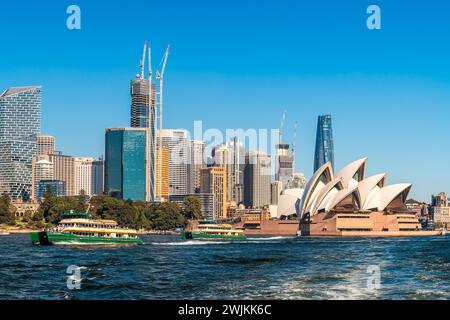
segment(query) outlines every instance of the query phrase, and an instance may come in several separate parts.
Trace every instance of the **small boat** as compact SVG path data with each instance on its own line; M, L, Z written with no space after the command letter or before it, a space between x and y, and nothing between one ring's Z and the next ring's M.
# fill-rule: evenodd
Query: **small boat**
M0 231L0 236L5 236L10 235L10 233L5 231Z
M194 223L190 223L186 229L181 232L181 238L189 240L245 240L247 239L244 233L244 230L240 229L233 228L232 225L226 224L219 224L215 221L201 221Z
M61 215L61 220L56 228L47 231L31 233L31 240L34 245L94 245L136 245L143 244L143 240L138 237L136 230L119 228L117 222L110 220L95 220L90 218L88 213L77 213L70 212Z

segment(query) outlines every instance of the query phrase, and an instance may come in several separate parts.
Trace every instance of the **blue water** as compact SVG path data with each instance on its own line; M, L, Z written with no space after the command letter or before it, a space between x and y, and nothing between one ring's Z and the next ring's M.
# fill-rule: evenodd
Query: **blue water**
M97 248L79 247L33 247L27 235L0 236L0 299L323 299L450 299L450 237L370 239L348 238L270 238L266 239L252 238L244 242L183 242L176 236L144 236L145 245L132 247ZM71 265L81 266L81 290L68 290L66 269ZM370 267L380 270L380 286L367 286ZM368 283L378 284L376 280Z

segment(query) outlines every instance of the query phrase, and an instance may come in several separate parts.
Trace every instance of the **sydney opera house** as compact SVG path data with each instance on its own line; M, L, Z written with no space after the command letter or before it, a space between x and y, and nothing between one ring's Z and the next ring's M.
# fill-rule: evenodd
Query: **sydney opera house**
M339 172L335 174L330 163L325 164L317 170L304 189L285 190L279 199L277 214L279 219L294 218L300 219L298 230L300 235L305 236L416 236L436 235L440 232L422 230L421 225L415 215L407 209L405 204L412 184L401 184L387 185L387 177L385 173L366 177L367 157L349 164Z

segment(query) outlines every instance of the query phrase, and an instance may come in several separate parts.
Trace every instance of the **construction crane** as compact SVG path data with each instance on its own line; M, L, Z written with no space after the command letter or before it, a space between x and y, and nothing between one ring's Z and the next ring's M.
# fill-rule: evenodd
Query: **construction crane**
M166 50L161 63L161 71L156 71L156 78L159 82L159 110L156 111L159 113L159 145L160 155L158 155L158 162L160 158L162 162L162 134L161 130L163 129L163 85L165 70L169 54L170 44ZM161 168L158 168L159 183L158 184L158 193L161 198L162 195L162 172Z
M140 60L141 77L142 78L146 77L145 76L144 74L145 64L145 57L147 50L147 41L145 41L144 44L143 52L141 62Z
M157 71L156 75L156 79L159 80L159 112L160 128L158 129L162 130L163 126L162 127L163 119L163 83L165 70L169 54L170 46L171 45L169 45L166 50L161 63L162 65L161 71Z
M156 135L157 131L157 120L148 122L151 127L150 134L150 141L152 141L151 151L152 155L152 162L153 170L151 171L152 177L150 185L150 192L151 200L154 201L156 196L156 190L155 184L157 177L157 173L158 167L156 159L157 158L156 149L156 138L152 135ZM146 41L148 52L148 83L149 91L148 106L149 116L154 112L154 119L156 119L157 115L156 111L153 107L153 93L152 80L153 72L152 68L151 51L151 45Z

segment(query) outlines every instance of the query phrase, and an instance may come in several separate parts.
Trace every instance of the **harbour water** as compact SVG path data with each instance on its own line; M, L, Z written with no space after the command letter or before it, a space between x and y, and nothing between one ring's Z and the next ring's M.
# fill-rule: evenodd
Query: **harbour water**
M176 236L144 236L145 245L130 247L33 247L27 235L0 236L0 299L190 299L450 299L450 237L398 238L253 238L240 242L222 241L218 242L184 241ZM81 290L67 289L68 266L79 266L81 273Z

